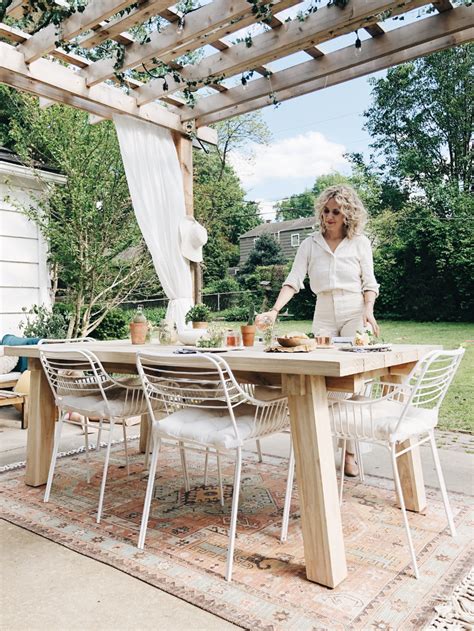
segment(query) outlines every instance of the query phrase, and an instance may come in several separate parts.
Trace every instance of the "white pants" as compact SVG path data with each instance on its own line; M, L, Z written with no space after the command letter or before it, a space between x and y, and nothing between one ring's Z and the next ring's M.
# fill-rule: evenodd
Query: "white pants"
M351 292L344 290L333 290L330 292L323 292L318 294L314 316L312 329L314 334L321 332L326 332L333 336L354 336L358 330L363 330L363 320L364 300L362 292L358 293Z
M318 294L314 316L312 329L314 334L321 332L325 332L333 336L354 337L357 331L363 329L363 317L364 299L362 293L349 292L345 290L334 290L330 292L325 292ZM348 453L353 454L355 451L355 442L348 439L346 447ZM338 446L342 446L341 440Z

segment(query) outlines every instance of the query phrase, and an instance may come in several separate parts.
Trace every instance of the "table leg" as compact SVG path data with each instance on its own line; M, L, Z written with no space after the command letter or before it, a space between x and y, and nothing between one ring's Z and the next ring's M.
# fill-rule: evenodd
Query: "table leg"
M325 377L315 376L284 375L283 380L284 393L288 395L292 435L296 461L296 470L300 500L301 516L307 579L334 589L347 575L345 551L338 497L334 454L327 401Z
M406 509L415 512L422 512L426 507L426 498L423 474L419 447L414 447L413 449L397 458L398 467ZM404 377L401 375L392 374L386 377L382 377L382 381L385 380L394 383L402 383ZM417 440L415 439L410 439L396 446L396 450L401 451L407 448Z
M25 481L28 486L39 486L46 483L48 474L53 446L56 413L53 395L39 359L29 359L30 379L30 391L28 405L27 458Z

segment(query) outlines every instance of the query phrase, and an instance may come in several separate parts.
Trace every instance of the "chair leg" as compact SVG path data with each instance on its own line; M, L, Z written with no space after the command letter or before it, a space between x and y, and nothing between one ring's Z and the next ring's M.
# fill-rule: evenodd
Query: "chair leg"
M430 434L430 442L434 463L437 474L446 514L451 534L454 538L457 535L452 512L450 505L444 478L442 471L433 431Z
M90 482L90 464L89 445L88 432L89 428L88 423L88 418L84 416L84 422L83 424L84 434L85 451L86 457L86 478L88 485Z
M218 451L216 453L217 464L218 482L220 499L220 503L223 508L224 506L224 499L223 484L222 479L221 464L220 455Z
M152 433L151 428L152 426L150 421L148 418L147 425L147 434L146 443L145 454L144 465L145 471L149 469L150 450L151 442L152 442L151 435Z
M359 471L359 479L362 484L365 480L364 470L363 465L362 455L360 445L360 443L357 439L355 442L356 457L358 465Z
M280 540L282 543L287 540L291 502L293 485L295 466L295 460L291 437L290 439L290 450L285 497L285 500L283 512L281 533Z
M234 476L234 482L232 502L232 507L229 532L229 541L225 579L225 580L230 582L232 579L233 561L235 544L235 540L237 520L238 509L240 489L241 470L242 460L241 449L240 447L236 449L236 460Z
M206 447L205 455L204 470L204 486L207 486L208 480L208 467L209 453L209 449L210 448Z
M188 473L186 458L186 455L183 442L179 442L179 447L180 451L181 461L183 471L185 491L188 492L190 488Z
M99 422L99 426L98 430L96 447L96 451L99 451L101 446L102 429L103 419L100 419Z
M343 492L344 478L345 458L346 452L346 448L347 442L344 438L343 443L341 450L341 456L340 475L340 479L339 500L341 506L342 504Z
M129 460L128 447L127 435L125 419L122 419L123 434L124 442L124 447L126 463L127 476L131 475L130 474Z
M113 436L114 420L112 417L109 422L109 438L107 446L106 455L104 465L99 498L99 503L97 515L96 522L100 523L103 505L103 501L105 492L105 487L107 475L110 456L111 446Z
M156 472L159 451L160 445L160 441L156 438L152 436L151 441L153 443L151 460L148 475L148 479L141 524L137 548L143 549L144 547L148 521L152 498Z
M261 463L263 462L261 446L261 442L260 439L256 439L256 443L258 458L258 462Z
M64 412L60 411L59 419L56 427L54 443L53 451L49 470L47 483L44 498L45 503L49 501L49 500L56 462L61 435L64 418Z
M400 506L402 512L405 528L413 566L415 577L419 579L419 574L417 562L407 515L404 498L399 475L396 455L395 446L393 443L390 448L395 485L399 500Z

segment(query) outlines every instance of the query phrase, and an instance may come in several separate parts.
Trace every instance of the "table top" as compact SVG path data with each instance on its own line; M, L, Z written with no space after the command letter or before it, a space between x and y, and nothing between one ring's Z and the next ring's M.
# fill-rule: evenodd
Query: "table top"
M392 345L392 351L364 353L349 353L334 349L317 349L308 353L266 353L262 344L240 350L228 350L222 354L232 370L286 374L321 375L335 377L341 377L418 361L430 351L441 348L435 345ZM102 363L135 364L137 351L159 355L163 365L172 365L176 359L174 352L179 346L164 346L153 342L143 345L133 345L126 340L106 341L88 342L81 344L52 344L47 346L52 350L72 350L82 346L93 352ZM39 359L39 348L36 344L25 346L4 346L5 354ZM197 358L193 355L189 355L195 366ZM187 355L179 355L182 359Z

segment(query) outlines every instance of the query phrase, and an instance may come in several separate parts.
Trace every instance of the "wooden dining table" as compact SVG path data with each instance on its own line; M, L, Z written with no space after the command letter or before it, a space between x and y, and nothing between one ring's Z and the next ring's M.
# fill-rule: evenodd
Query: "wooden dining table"
M238 350L229 350L223 354L238 380L263 385L281 385L289 403L291 429L296 461L296 474L299 494L306 574L309 580L331 588L340 584L347 576L346 558L337 488L335 460L328 408L327 391L360 392L366 379L377 378L399 383L428 351L440 347L421 345L393 345L391 351L363 353L342 352L339 348L318 349L305 353L269 353L259 346ZM52 450L56 413L53 397L39 358L39 348L35 346L23 346L20 354L28 358L31 372L29 417L25 482L29 485L38 486L46 483ZM125 341L98 341L84 343L99 359L107 370L120 373L136 374L136 352L140 350L159 354L162 365L173 365L176 348L153 343L137 347ZM419 452L416 448L398 458L400 473L407 508L418 513L425 508L426 502ZM144 451L147 419L143 416L140 444ZM5 355L18 355L19 347L5 346ZM66 353L73 345L61 344L60 348ZM402 443L399 450L406 448L409 443Z

